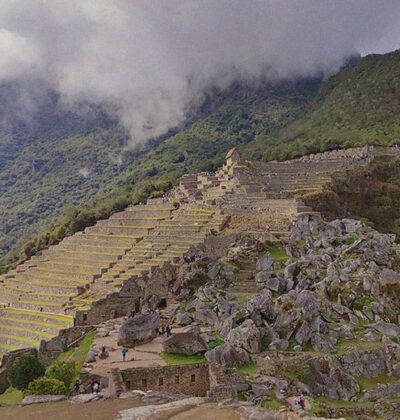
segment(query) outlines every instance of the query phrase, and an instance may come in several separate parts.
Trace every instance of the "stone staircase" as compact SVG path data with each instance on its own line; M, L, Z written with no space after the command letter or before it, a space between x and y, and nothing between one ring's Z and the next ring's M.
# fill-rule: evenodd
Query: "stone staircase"
M200 244L213 231L217 232L221 230L228 218L223 215L217 215L214 210L210 210L191 207L182 207L165 218L146 236L141 241L137 243L111 268L100 277L96 282L104 282L110 285L118 288L127 280L133 276L147 274L155 267L159 267L168 262L175 262L181 258L191 247Z
M189 248L200 243L213 231L218 232L226 221L226 216L216 214L215 210L204 209L188 206L177 209L169 203L150 199L147 205L131 206L106 220L100 220L96 225L65 239L22 264L0 278L0 355L5 352L31 346L38 347L42 339L47 340L57 335L60 329L73 326L75 311L80 310L88 310L94 299L88 294L94 285L104 284L102 298L111 291L118 291L126 280L133 276L148 273L153 267L160 266L167 262L173 262L182 257Z

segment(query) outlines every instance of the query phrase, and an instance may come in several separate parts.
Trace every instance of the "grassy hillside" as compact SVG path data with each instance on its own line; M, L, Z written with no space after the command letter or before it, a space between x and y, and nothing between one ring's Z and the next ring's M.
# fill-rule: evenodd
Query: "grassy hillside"
M361 60L356 66L347 68L323 83L317 97L307 113L293 123L269 136L258 136L248 149L247 154L254 159L280 159L337 148L344 148L360 146L367 144L376 144L387 145L400 142L400 50L384 55L370 55Z
M129 152L122 152L128 134L99 108L89 107L83 113L67 111L60 105L57 96L47 95L38 99L39 104L28 122L21 111L0 130L0 255L3 267L16 259L12 251L23 247L27 256L49 243L54 243L65 235L72 233L121 208L129 202L137 201L170 187L185 172L213 169L220 165L227 150L232 146L249 143L257 135L265 135L299 117L307 105L315 96L320 84L319 79L254 87L235 85L225 92L212 92L196 116L192 116L192 122L176 134L169 133ZM1 114L7 116L7 100L13 92L8 86L0 89ZM32 241L28 239L39 232L40 236Z

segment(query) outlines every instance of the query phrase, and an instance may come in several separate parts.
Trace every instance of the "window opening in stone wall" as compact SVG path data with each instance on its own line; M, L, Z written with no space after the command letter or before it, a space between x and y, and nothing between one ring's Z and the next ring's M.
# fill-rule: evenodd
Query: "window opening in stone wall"
M158 304L159 309L165 309L167 306L167 301L164 297L164 299L161 299L159 305Z
M87 321L87 313L84 313L83 316L83 321Z
M159 379L159 386L162 386L163 384L163 379L161 376Z
M130 381L126 381L126 387L129 391L131 388L131 382Z
M179 384L179 377L177 374L175 377L175 384Z
M143 378L142 381L142 385L143 387L147 387L147 379Z
M195 382L196 377L195 376L193 373L191 376L191 381L192 383Z

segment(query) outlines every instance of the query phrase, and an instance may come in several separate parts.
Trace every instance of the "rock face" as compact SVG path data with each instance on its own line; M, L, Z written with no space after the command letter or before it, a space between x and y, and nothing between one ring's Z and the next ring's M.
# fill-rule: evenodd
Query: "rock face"
M226 367L232 367L250 363L250 356L246 351L241 348L236 348L230 343L226 343L219 346L210 351L206 352L205 356L208 361L213 362Z
M246 350L250 353L259 353L261 350L261 334L257 327L251 319L248 319L239 326L231 330L226 339L235 347L240 347Z
M166 339L163 343L163 348L165 352L172 353L177 353L189 355L192 355L204 352L207 350L207 345L205 341L198 333L194 332L184 332L180 333L177 333Z
M160 320L160 316L157 312L152 314L147 314L139 315L133 318L127 320L121 327L119 333L118 341L118 345L122 346L125 345L133 345L151 340L157 335L157 330L159 326Z

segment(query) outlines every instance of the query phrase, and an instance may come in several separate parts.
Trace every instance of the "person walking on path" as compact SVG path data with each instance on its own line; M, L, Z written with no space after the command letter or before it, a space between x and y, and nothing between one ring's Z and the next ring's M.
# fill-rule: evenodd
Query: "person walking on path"
M126 353L127 353L127 349L124 347L122 350L123 361L125 361Z
M167 337L170 337L171 335L171 329L170 325L167 325L166 329Z

